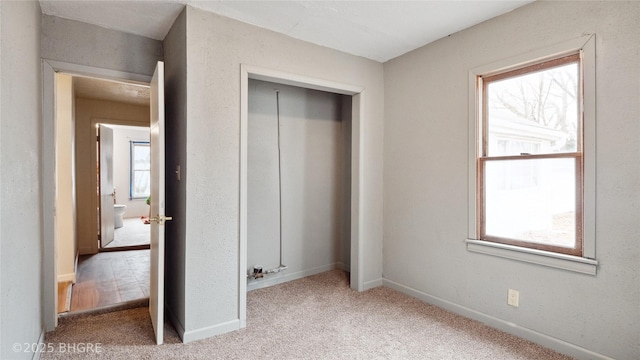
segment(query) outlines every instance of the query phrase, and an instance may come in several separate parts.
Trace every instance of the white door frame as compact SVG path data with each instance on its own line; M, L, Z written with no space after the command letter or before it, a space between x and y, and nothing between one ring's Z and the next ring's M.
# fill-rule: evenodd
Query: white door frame
M150 129L149 122L140 122L132 120L126 120L92 117L91 120L91 129L95 129L99 125L114 125L132 127ZM92 197L91 208L97 208L101 206L101 202L99 194L96 193L96 195ZM91 253L98 253L102 247L100 241L96 238L92 244ZM90 150L90 159L98 159L98 151L93 145ZM99 218L95 216L93 226L100 226ZM97 182L95 186L101 186Z
M54 222L55 210L55 186L56 182L55 175L55 151L56 147L55 132L55 73L62 72L74 75L82 75L112 80L150 84L151 76L106 69L46 59L42 59L43 88L42 119L42 171L41 175L42 195L43 249L42 267L43 275L43 295L45 331L53 331L57 325L57 272L55 228Z
M352 101L351 198L351 239L350 278L351 288L358 291L364 291L363 250L363 239L361 229L363 229L363 194L364 136L364 101L365 91L364 87L329 81L287 73L249 65L241 64L241 102L240 141L240 217L239 272L239 319L241 328L246 327L247 257L247 199L248 131L248 91L249 79L262 80L280 84L289 85L352 96Z

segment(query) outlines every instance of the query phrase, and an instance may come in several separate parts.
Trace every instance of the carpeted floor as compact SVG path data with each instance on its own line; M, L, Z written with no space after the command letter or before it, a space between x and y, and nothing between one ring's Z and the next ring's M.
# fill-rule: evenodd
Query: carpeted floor
M347 274L341 271L332 271L268 288L250 291L247 297L247 328L183 345L173 327L165 323L165 345L155 346L147 307L71 319L61 319L58 329L46 335L45 348L56 352L43 352L41 359L297 359L536 359L571 359L553 351L430 305L390 289L382 287L360 293L349 290ZM58 349L69 350L69 344L79 344L74 352L59 352Z

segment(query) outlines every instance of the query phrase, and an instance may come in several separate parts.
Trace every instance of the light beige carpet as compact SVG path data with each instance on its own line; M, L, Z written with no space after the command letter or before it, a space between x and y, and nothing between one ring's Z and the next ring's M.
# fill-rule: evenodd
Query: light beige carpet
M249 292L247 298L247 328L183 345L175 331L169 324L165 324L165 345L156 346L153 342L153 334L147 307L85 317L63 319L55 332L47 334L45 344L51 349L65 348L65 344L100 344L100 352L63 352L42 353L42 359L247 359L501 359L570 359L565 356L527 341L488 327L478 322L464 318L382 286L360 293L350 290L346 273L337 270L267 288Z

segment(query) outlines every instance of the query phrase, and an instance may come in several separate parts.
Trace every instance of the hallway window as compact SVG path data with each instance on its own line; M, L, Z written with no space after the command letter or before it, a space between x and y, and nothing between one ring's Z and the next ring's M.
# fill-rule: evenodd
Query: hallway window
M130 141L130 198L133 199L147 198L150 194L150 143L147 141Z

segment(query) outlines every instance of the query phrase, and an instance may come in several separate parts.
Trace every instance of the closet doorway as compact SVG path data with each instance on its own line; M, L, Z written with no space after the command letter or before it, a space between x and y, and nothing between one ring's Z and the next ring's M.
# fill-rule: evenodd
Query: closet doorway
M305 77L242 64L241 69L241 136L240 157L241 161L240 176L240 249L239 278L241 279L239 289L240 327L246 326L246 292L248 288L248 280L255 264L249 263L248 238L249 232L249 211L253 205L249 201L249 192L250 180L249 176L250 156L249 95L251 86L250 81L257 80L272 83L272 94L275 94L278 86L291 86L308 90L316 90L330 93L334 96L340 96L340 117L351 118L347 142L342 142L343 150L338 157L342 157L349 152L349 177L344 178L344 172L333 180L339 182L346 180L348 186L343 186L340 191L349 188L348 200L340 196L338 201L332 203L337 207L332 214L342 213L346 202L349 223L347 228L336 232L340 234L346 233L346 238L337 245L338 249L348 248L348 265L343 263L350 273L350 282L353 290L364 291L363 270L363 251L361 235L362 223L362 186L363 146L362 119L365 91L362 87ZM291 270L288 264L284 251L277 268L287 270L277 272L280 277L286 278L286 272ZM308 270L312 273L323 271L323 265L319 268L298 270L296 274L283 281L291 280L297 277L307 276ZM334 262L326 265L339 267L345 252L338 250ZM282 196L282 220L286 217L285 202L286 196L284 191L279 191ZM284 177L280 177L283 190L287 190ZM281 248L286 251L286 246L283 241ZM272 251L274 246L268 245ZM284 169L281 163L280 171ZM284 231L288 226L282 226ZM333 228L335 232L335 222Z
M247 231L248 291L335 269L350 271L350 239L351 123L351 96L258 80L250 79L248 107L248 204Z

